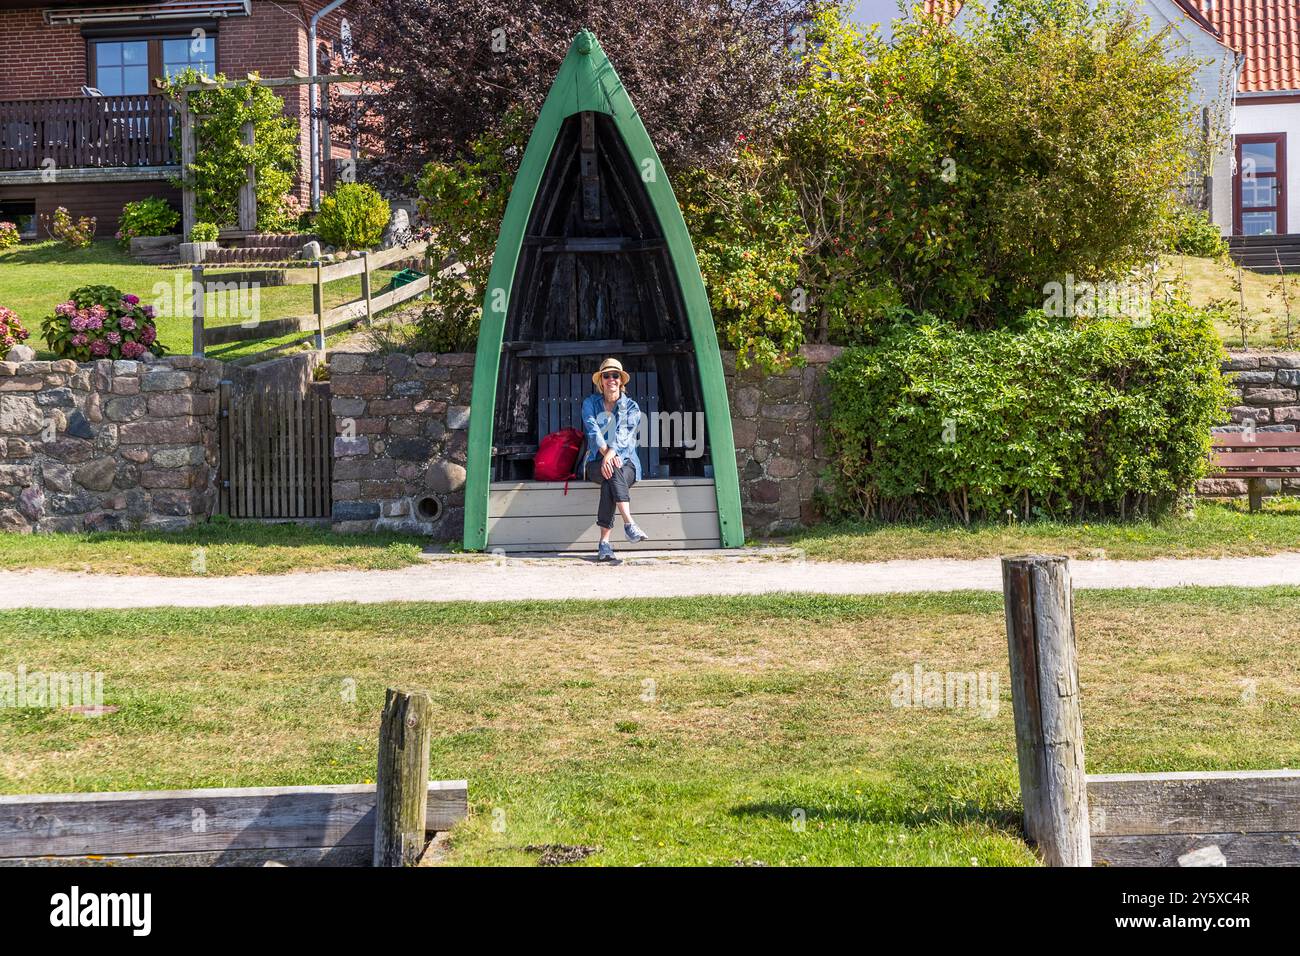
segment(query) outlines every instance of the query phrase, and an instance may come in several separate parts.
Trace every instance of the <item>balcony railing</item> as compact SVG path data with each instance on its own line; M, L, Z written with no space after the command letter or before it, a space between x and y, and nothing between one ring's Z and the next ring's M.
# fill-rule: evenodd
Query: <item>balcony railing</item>
M9 101L0 101L0 171L23 170L157 166L176 165L179 161L171 144L175 110L166 97L154 95L131 96L87 96Z

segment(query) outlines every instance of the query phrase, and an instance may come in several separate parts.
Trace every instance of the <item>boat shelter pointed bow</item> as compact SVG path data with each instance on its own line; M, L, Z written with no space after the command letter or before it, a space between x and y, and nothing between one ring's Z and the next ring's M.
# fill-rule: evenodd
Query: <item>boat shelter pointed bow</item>
M544 551L594 548L596 487L584 481L542 482L532 480L532 457L545 434L580 424L580 404L592 391L591 372L606 355L620 358L631 377L627 391L643 411L638 443L643 476L632 491L638 522L651 534L645 548L740 547L744 540L735 452L723 368L711 311L690 236L658 155L615 70L592 33L584 29L575 37L546 99L523 156L505 212L485 293L473 378L467 468L464 544L468 550Z

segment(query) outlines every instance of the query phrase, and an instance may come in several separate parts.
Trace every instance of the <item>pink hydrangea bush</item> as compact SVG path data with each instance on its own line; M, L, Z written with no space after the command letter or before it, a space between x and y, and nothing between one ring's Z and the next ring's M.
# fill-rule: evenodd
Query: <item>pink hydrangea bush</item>
M162 355L166 350L158 340L153 306L142 305L138 296L124 293L112 286L97 285L82 287L73 291L67 301L55 307L54 314L43 320L42 333L57 357L85 361L100 359L138 359L146 354Z
M17 226L15 223L7 221L0 221L0 250L4 250L10 248L19 244L21 237Z
M29 332L21 323L17 315L10 309L0 306L0 358L6 356L10 349L19 344L28 338Z

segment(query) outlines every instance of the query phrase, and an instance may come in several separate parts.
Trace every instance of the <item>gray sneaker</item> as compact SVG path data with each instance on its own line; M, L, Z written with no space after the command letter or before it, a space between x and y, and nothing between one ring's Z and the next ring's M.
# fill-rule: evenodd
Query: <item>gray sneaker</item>
M598 547L597 560L602 562L605 561L612 561L616 560L615 554L611 545L606 541L600 543Z
M648 535L641 530L635 523L625 523L624 528L625 534L629 542L635 543L647 540Z

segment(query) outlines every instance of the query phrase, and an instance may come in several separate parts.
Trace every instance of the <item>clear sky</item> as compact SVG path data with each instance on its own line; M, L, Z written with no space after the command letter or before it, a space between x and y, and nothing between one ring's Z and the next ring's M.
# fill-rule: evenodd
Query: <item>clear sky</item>
M880 25L880 35L887 40L891 36L890 22L900 16L899 0L851 0L853 9L852 17L855 22L862 24L876 23ZM906 5L909 10L916 0L906 0Z

